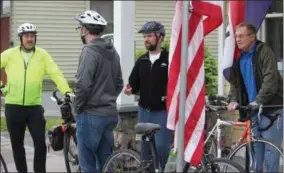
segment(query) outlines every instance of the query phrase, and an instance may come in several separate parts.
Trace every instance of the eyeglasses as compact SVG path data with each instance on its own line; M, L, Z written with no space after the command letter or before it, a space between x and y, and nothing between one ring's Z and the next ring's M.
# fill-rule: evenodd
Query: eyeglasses
M28 39L28 38L35 39L36 35L34 34L23 34L23 38Z
M236 40L237 38L242 39L248 36L253 35L251 34L242 34L241 35L237 35L235 36Z
M75 29L78 34L81 34L81 30L82 26L79 26L75 28Z

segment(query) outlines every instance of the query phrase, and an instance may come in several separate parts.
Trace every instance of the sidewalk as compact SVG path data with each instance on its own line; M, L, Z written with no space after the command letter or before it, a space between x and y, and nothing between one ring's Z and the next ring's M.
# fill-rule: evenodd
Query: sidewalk
M46 171L49 172L66 172L65 164L63 155L62 151L58 152L54 152L52 151L47 153L46 167ZM12 154L12 150L10 142L9 136L6 132L1 132L1 153L7 165L9 173L10 172L17 172L14 162ZM30 135L26 133L25 140L25 147L27 163L28 168L28 172L33 172L33 164L34 150Z

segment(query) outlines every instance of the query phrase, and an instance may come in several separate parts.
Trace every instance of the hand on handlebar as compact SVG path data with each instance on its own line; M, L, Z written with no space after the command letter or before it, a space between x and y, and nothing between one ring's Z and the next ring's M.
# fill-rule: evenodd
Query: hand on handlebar
M64 95L68 97L69 97L71 102L73 103L75 98L75 94L70 92L68 92Z
M228 111L235 111L239 105L237 102L230 102L227 107Z
M257 110L259 107L258 103L254 101L248 104L248 109L251 110Z

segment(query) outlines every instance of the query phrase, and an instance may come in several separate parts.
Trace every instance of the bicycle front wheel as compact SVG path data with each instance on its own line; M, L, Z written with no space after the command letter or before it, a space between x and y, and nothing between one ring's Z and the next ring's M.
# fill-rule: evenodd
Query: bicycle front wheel
M0 155L0 171L6 173L8 173L7 165L6 164L3 157L2 156L1 152Z
M71 133L68 131L64 133L64 145L63 147L64 157L67 173L76 172L80 172L80 170L78 158L77 149L76 147L77 145L75 133Z
M105 164L102 172L111 172L115 173L126 172L139 172L139 168L141 164L141 159L138 153L134 151L127 149L116 150L113 154L111 154Z
M248 144L249 143L245 142L239 145L234 149L231 152L228 156L228 159L232 160L238 163L245 169L246 169L246 148L248 148ZM279 162L279 168L278 172L282 171L283 169L283 150L277 146L273 143L264 139L258 138L254 138L252 142L251 143L253 147L256 144L262 144L266 147L270 146L270 148L271 148L280 155ZM267 173L267 169L264 163L263 164L263 171Z

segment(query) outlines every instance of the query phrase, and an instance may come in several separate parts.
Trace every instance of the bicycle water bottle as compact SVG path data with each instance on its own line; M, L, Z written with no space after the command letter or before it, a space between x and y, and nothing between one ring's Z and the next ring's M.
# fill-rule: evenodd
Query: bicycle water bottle
M174 149L171 149L167 162L167 164L166 164L164 172L171 173L177 172L176 171L176 152L175 154Z

